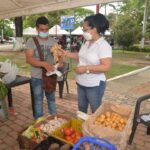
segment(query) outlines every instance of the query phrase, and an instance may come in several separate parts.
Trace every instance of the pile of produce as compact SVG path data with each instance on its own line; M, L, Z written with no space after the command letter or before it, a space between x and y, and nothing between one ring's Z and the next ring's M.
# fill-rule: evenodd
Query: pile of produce
M40 124L39 128L46 133L50 134L51 133L56 130L56 129L60 127L65 123L67 122L67 120L63 118L59 118L56 116L55 115L54 119L48 120L47 121Z
M67 141L71 143L76 143L82 136L83 138L83 136L82 132L80 132L71 127L67 127L67 128L62 129L63 138Z
M100 114L100 115L96 117L96 119L94 123L96 125L102 125L106 127L109 127L115 129L119 131L122 131L126 125L127 123L127 118L126 118L122 116L117 113L113 112L105 112L104 114Z

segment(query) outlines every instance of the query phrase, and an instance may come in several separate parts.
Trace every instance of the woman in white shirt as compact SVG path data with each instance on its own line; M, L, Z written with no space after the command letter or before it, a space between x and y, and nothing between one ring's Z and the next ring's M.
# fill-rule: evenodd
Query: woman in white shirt
M106 81L105 72L106 72L111 69L112 59L112 48L104 38L103 35L105 31L109 28L109 23L103 14L97 14L95 15L89 16L85 18L83 25L83 31L84 31L83 35L86 41L85 42L82 46L79 52L80 53L73 53L65 51L63 51L66 56L70 58L77 59L79 62L77 67L75 71L76 73L77 90L78 94L78 107L80 111L87 113L88 105L89 103L93 114L96 110L101 104L105 89L106 85Z

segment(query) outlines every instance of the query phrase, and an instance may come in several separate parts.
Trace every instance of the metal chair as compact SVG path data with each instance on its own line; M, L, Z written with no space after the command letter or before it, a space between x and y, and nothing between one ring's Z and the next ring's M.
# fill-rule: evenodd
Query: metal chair
M59 81L58 79L59 91L59 97L62 98L63 98L63 95L64 83L66 83L67 93L69 93L68 83L67 78L69 70L69 63L65 63L64 61L64 65L63 68L59 69L62 73L63 74L62 78L63 79Z
M133 121L132 131L130 135L128 143L129 145L132 144L133 139L135 134L135 132L139 123L141 123L145 125L146 127L147 125L147 134L150 135L150 121L146 121L142 119L142 116L145 115L149 115L150 113L149 111L149 113L141 114L140 111L140 107L142 102L150 99L150 94L146 95L145 95L137 99L135 110Z

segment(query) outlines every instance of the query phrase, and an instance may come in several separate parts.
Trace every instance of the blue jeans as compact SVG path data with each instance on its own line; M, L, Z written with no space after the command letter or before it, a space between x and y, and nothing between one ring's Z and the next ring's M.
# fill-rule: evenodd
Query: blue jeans
M34 116L35 118L39 118L39 117L43 116L43 107L44 91L45 93L45 95L47 99L48 105L48 109L50 114L56 114L56 110L55 97L55 92L51 93L47 92L46 93L43 89L43 81L41 79L33 78L32 76L31 80L33 92L34 100Z
M81 111L87 113L88 105L89 103L93 114L95 112L97 108L101 105L103 94L104 96L104 92L106 87L106 82L104 81L100 81L100 82L99 86L91 87L87 87L77 84L78 100L78 107L79 111Z

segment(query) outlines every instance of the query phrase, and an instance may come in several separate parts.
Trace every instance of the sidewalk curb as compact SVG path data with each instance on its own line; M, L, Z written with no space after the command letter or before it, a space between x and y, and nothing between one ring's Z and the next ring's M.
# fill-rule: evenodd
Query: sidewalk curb
M125 74L114 77L107 80L107 82L111 81L124 77L136 74L146 70L150 69L150 66L146 66L146 67L139 69L136 70L128 73L125 73Z

